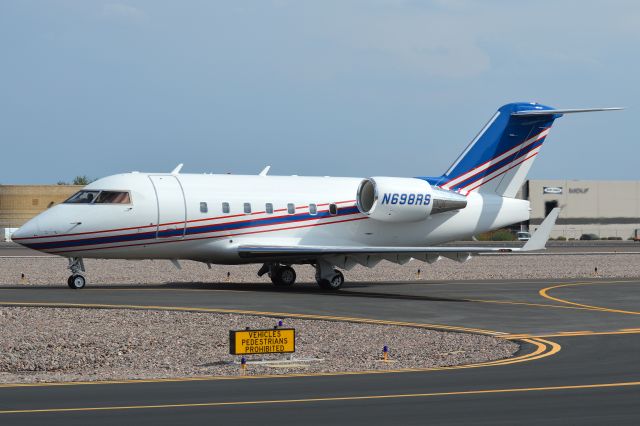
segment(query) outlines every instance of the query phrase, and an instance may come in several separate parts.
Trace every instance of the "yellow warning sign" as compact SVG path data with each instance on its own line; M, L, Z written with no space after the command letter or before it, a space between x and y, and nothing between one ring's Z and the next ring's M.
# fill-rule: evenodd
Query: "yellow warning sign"
M270 353L291 353L295 352L295 329L289 328L290 329L276 328L278 329L254 330L246 330L238 331L230 330L229 334L230 348L230 354L235 355L265 354Z

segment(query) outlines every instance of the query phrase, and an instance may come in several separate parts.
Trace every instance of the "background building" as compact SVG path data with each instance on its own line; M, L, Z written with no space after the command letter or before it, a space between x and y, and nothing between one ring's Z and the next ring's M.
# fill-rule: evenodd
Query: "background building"
M549 212L555 207L563 207L551 237L579 238L583 234L595 234L601 238L616 237L627 239L634 236L635 230L640 228L640 181L535 180L527 180L520 192L520 197L529 200L531 204L531 220L524 226L529 225L531 231L535 230Z
M83 186L71 185L0 185L0 241L7 240L11 232L39 213L65 200L80 189Z

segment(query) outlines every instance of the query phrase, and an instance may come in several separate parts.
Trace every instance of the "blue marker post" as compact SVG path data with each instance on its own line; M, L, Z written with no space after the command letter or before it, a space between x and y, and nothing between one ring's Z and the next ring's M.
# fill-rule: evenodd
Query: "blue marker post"
M283 321L281 320L278 321L278 326L281 327L283 326Z
M242 375L246 375L246 358L243 356L241 359L241 373Z
M387 362L388 360L388 346L384 345L386 346L383 346L383 358L384 362Z

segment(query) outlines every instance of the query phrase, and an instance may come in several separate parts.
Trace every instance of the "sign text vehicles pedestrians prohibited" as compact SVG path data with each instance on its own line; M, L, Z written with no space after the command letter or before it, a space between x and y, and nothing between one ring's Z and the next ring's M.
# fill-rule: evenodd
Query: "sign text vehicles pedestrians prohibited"
M267 354L270 353L295 353L295 329L291 329L275 328L276 329L252 330L244 330L238 331L230 330L229 334L230 350L230 354L235 355Z

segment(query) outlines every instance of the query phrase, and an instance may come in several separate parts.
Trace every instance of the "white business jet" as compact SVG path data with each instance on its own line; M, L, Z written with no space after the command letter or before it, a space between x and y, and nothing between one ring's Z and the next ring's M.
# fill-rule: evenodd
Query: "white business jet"
M529 220L530 207L528 201L515 198L555 119L567 113L610 110L619 108L578 109L555 109L535 103L511 103L500 108L447 171L438 177L384 177L356 178L268 176L268 167L258 175L181 174L179 165L172 173L125 173L102 178L90 184L67 200L32 219L13 234L13 240L32 249L67 257L72 274L67 281L70 288L79 289L85 286L83 258L126 259L169 259L178 267L180 258L208 264L262 264L257 275L268 274L275 286L291 286L297 277L292 265L310 264L315 266L317 283L324 290L338 290L345 280L339 268L348 270L357 264L372 267L384 259L402 264L413 258L431 263L443 257L465 262L473 253L543 250L559 211L552 211L532 238L521 248L436 246L443 243L469 238L473 235Z

